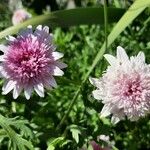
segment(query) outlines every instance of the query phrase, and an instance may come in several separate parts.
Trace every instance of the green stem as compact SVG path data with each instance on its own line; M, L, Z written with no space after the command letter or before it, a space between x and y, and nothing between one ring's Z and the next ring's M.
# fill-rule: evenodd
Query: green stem
M76 99L77 99L81 89L82 85L82 83L80 87L79 87L72 100L66 113L63 117L60 122L56 128L56 131L58 131L64 123L69 114L72 109L73 105L74 106Z
M70 112L76 101L76 100L78 97L80 93L82 87L82 85L83 87L86 82L91 72L97 63L99 59L101 56L101 59L104 53L107 48L107 6L106 2L107 4L106 0L104 0L104 18L105 34L105 47L104 51L99 51L99 52L95 60L97 61L94 61L90 69L86 75L84 79L81 84L81 85L78 89L72 100L66 113L63 117L60 122L56 128L56 131L58 131L64 123L66 119L70 113ZM99 56L100 54L100 57Z
M138 34L138 36L142 35L144 31L148 25L148 22L150 22L150 18L149 16L146 20L146 22L145 20L143 24L145 25L141 28L141 29Z
M107 49L107 45L108 41L107 36L107 30L108 26L107 28L108 23L108 19L107 10L107 4L106 0L104 0L104 21L105 35L105 52Z

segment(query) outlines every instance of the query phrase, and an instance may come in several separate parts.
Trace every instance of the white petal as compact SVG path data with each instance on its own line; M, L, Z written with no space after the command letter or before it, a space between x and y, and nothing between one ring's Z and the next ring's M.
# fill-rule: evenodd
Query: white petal
M48 26L44 26L43 30L47 33L49 33L49 27Z
M8 35L10 36L6 37L6 40L13 42L16 38L12 36Z
M53 75L58 76L62 76L64 73L61 69L56 66L55 66L53 70Z
M0 44L0 49L2 52L6 52L8 49L8 47L4 45Z
M116 65L117 61L117 60L114 56L107 54L104 55L104 56L106 60L107 60L110 65Z
M42 25L38 25L36 28L36 30L42 30Z
M57 86L57 84L54 78L52 76L48 81L48 82L52 87L56 88Z
M28 25L27 28L32 29L32 25Z
M129 60L128 55L127 55L125 50L120 46L118 46L117 49L117 59L119 59L119 61L124 62L130 61Z
M4 55L0 55L0 61L4 61Z
M145 57L144 53L140 51L137 56L137 59L141 62L145 62Z
M13 94L13 98L16 99L18 97L22 90L22 87L21 87L17 85L14 87Z
M113 116L112 115L111 122L112 124L116 124L120 121L119 117Z
M104 105L102 109L100 115L101 113L100 117L106 117L110 115L110 107L108 105Z
M9 77L5 71L1 62L0 67L0 77L5 77L6 79L9 78Z
M40 97L44 97L44 88L42 83L35 85L34 88L36 92Z
M52 57L55 59L53 60L57 60L63 57L65 55L59 52L52 52Z
M16 82L11 80L10 81L6 81L2 88L2 94L6 95L7 94L15 87Z
M27 100L29 100L31 96L32 92L32 88L30 87L24 89L24 94Z
M99 88L101 86L100 83L100 79L89 77L89 80L91 84Z
M61 69L62 69L67 67L67 64L57 61L56 60L55 65Z
M102 100L101 91L99 90L94 90L92 93L94 98L98 100Z

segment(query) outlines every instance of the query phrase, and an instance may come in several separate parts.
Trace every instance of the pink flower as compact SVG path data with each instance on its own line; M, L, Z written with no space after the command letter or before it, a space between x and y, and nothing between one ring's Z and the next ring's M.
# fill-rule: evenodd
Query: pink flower
M15 11L13 15L12 20L13 25L16 25L22 22L23 22L28 19L31 18L31 14L26 11L27 10L21 9L19 9Z
M94 141L91 141L90 144L92 145L93 149L94 150L111 150L111 148L107 147L105 147L103 148Z
M0 69L1 75L6 81L2 89L2 94L6 94L13 90L13 98L15 99L18 97L22 90L24 90L24 92L26 99L30 99L31 94L34 89L40 97L44 97L44 87L48 88L55 87L57 86L56 82L53 76L61 76L64 74L62 70L61 69L66 67L66 64L63 63L58 60L62 57L63 57L63 54L55 51L56 48L52 42L52 38L53 38L52 34L49 34L49 29L47 26L43 27L40 25L35 29L34 33L33 31L31 26L30 26L25 30L24 30L15 38L10 36L7 38L8 42L8 46L2 45L0 45L0 50L5 53L3 54L5 55L0 56L0 61L2 62L0 66Z
M93 149L94 150L103 150L95 141L91 141L90 144L92 145Z
M107 54L103 56L106 58L110 65L104 73L102 77L98 79L94 78L90 78L90 83L97 87L97 89L93 91L93 95L95 99L100 100L101 100L104 105L104 106L101 112L101 117L105 117L111 114L112 114L112 116L111 120L114 124L123 119L126 117L131 121L135 121L139 119L140 117L144 117L146 115L150 112L150 66L145 63L145 57L143 52L139 52L137 56L133 56L129 58L128 57L125 51L121 46L117 47L117 57Z

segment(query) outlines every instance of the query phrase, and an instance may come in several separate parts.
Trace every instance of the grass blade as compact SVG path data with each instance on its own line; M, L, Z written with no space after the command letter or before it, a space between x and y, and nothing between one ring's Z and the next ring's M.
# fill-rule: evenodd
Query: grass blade
M84 24L89 24L87 25L96 24L104 24L104 15L103 8L101 7L89 7L87 8L80 8L67 10L63 10L52 12L52 13L39 16L33 18L25 22L15 26L10 27L0 32L0 39L8 35L14 34L18 32L20 29L25 27L29 25L33 25L33 26L41 24L50 26L50 27L54 28L58 26L61 27L67 27L79 25ZM124 13L124 9L112 8L108 8L108 19L109 23L115 22L119 20L123 14Z

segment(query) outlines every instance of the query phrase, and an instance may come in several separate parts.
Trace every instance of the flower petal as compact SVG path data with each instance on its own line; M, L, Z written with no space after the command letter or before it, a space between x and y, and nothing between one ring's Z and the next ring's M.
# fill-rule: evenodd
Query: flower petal
M51 76L51 77L48 81L51 86L55 88L57 87L57 84L54 78Z
M110 107L109 106L105 104L102 109L100 115L101 113L100 117L106 117L110 115Z
M36 92L40 97L44 97L44 88L42 83L40 83L36 85L35 84L34 88Z
M42 25L38 25L36 28L36 30L42 30Z
M111 121L112 124L117 124L120 120L120 118L115 116L112 116Z
M114 56L107 54L104 55L105 58L111 66L112 66L116 65L117 61L117 60Z
M2 44L0 44L0 49L2 52L6 52L8 49L8 47Z
M0 61L4 61L4 55L0 55Z
M44 26L43 30L47 33L49 33L49 27L48 26Z
M32 87L29 87L24 89L24 94L27 100L29 100L31 96L33 88L32 90Z
M61 76L65 73L63 71L56 66L55 66L53 70L53 71L52 75L57 76Z
M55 65L61 69L62 69L67 67L67 64L57 61L56 60Z
M63 57L65 55L59 52L52 52L52 56L54 60L57 60Z
M94 98L98 100L102 100L103 97L101 95L101 91L99 90L94 90L92 93Z
M100 81L100 79L89 77L89 79L90 83L98 88L101 86Z
M119 59L119 61L123 62L121 63L129 61L128 55L127 55L125 50L120 46L118 46L117 49L117 59Z
M145 56L143 52L141 51L140 51L137 56L136 58L137 58L139 62L141 62L145 63Z
M6 81L2 88L2 94L5 95L9 93L15 86L16 82L11 80L10 81Z
M12 36L10 36L10 35L6 37L6 41L7 40L11 42L13 42L16 38Z
M27 35L32 35L33 34L32 25L29 25L26 29L22 30L19 32L19 36L24 37L29 36Z
M18 97L22 90L22 87L17 85L15 85L13 92L13 98L16 99Z

